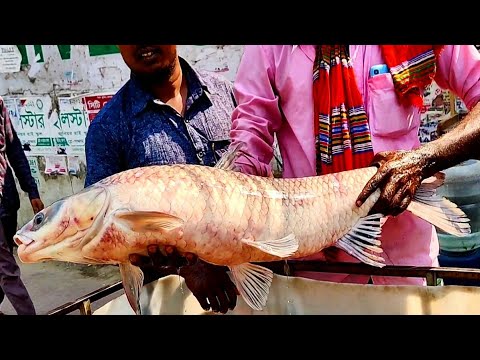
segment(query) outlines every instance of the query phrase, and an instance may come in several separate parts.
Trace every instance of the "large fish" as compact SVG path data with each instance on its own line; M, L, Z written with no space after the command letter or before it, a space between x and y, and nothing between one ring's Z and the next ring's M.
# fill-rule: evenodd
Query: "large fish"
M128 300L134 311L140 313L139 297L143 281L143 272L129 263L129 253L147 254L146 249L148 244L174 245L180 253L190 252L209 263L228 266L232 280L244 299L253 309L260 310L265 306L273 275L272 271L255 263L299 258L314 254L334 244L365 263L380 267L384 266L381 245L381 225L385 220L381 214L367 215L379 196L379 190L372 194L360 208L355 205L356 197L377 169L373 167L320 176L292 179L267 178L242 174L231 169L239 149L232 148L214 168L194 165L164 165L131 169L111 176L71 196L58 200L37 214L17 232L14 238L18 246L18 256L22 262L29 263L51 260L88 264L118 264ZM470 233L469 218L453 203L435 195L435 188L442 184L442 176L423 182L407 210L449 233L459 236Z

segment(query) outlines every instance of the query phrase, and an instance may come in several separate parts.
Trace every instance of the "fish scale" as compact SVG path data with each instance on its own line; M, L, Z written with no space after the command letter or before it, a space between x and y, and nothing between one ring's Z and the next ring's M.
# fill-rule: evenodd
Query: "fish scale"
M360 217L365 216L378 197L378 193L368 199L359 210L354 207L356 196L375 171L374 167L352 173L353 181L342 177L338 180L330 175L319 177L300 179L277 179L258 177L253 181L251 176L229 171L209 167L190 165L174 165L170 166L153 166L143 169L144 173L140 178L135 176L136 170L131 170L119 175L115 175L99 183L108 186L108 190L117 209L128 205L133 211L155 211L164 212L185 219L184 236L175 244L182 253L194 248L198 256L211 263L234 265L250 261L272 261L280 258L235 241L237 232L258 241L281 238L291 233L295 234L299 244L298 250L291 258L303 257L333 244L336 240L350 229ZM346 192L330 184L345 181ZM205 224L213 224L221 230L214 233ZM220 249L233 255L227 258L220 252L213 249ZM121 195L133 192L135 196L130 199ZM157 190L151 191L152 186L146 186L146 182L151 182ZM195 247L189 244L190 239L195 240ZM214 203L224 206L208 206Z

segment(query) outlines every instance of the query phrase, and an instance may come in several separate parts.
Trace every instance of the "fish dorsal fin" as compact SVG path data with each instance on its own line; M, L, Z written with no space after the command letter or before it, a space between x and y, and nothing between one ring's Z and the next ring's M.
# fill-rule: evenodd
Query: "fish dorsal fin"
M238 142L232 145L233 144L231 144L226 151L222 156L215 166L217 168L225 170L235 170L235 162L236 158L240 155L241 151L241 148L243 148L245 144L242 142Z
M170 231L179 227L183 226L184 222L183 220L175 216L161 212L149 211L136 211L120 210L115 213L115 217L121 222L135 232L158 231Z
M345 251L359 260L367 264L377 267L381 267L385 266L383 257L376 255L372 253L382 253L381 242L379 239L381 235L381 227L384 223L383 214L373 214L359 219L355 225L350 231L337 241L335 246Z
M290 234L280 239L264 241L257 241L249 239L242 239L241 242L256 248L266 253L283 258L291 256L298 250L299 244L294 234Z
M232 279L244 301L254 310L262 310L266 304L271 283L273 279L273 272L269 269L262 266L248 263L238 265L229 267Z
M140 295L141 289L143 285L144 276L142 271L140 268L129 263L121 263L119 266L123 285L126 296L129 303L136 315L141 315L140 299Z

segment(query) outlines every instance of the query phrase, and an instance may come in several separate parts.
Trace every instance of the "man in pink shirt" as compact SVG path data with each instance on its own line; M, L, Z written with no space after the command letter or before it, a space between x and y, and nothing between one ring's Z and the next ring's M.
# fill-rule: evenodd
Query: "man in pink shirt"
M311 176L365 166L373 162L373 154L390 150L411 150L420 146L418 135L420 119L421 90L433 80L441 87L452 91L461 98L469 109L474 109L480 98L480 55L474 46L459 45L443 46L383 46L379 45L347 46L284 45L280 46L246 45L233 88L238 104L234 112L231 134L233 146L239 142L245 143L244 152L235 163L242 172L263 176L272 176L273 142L276 135L283 162L283 178ZM409 202L408 187L413 177L409 177L398 192L403 193L392 202L392 180L388 183L391 188L383 187L381 201L377 202L376 210L392 215L382 228L382 242L386 263L392 265L438 266L437 258L439 250L437 235L434 226L404 211ZM370 277L359 275L329 274L313 272L299 272L294 275L328 281L358 283L367 283ZM340 249L329 249L304 260L327 260L341 262L359 262ZM423 279L374 276L371 281L375 284L424 284ZM360 203L375 188L382 185L379 176L385 173L393 174L389 168L375 178L359 199ZM389 152L378 156L394 156Z

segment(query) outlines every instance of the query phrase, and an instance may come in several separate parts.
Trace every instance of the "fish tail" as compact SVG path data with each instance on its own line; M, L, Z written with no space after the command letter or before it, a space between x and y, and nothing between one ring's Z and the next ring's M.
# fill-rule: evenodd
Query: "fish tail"
M424 180L416 192L411 202L407 208L411 213L425 220L445 232L452 235L459 236L465 236L471 233L471 230L468 217L456 204L445 198L436 194L436 189L444 184L445 174L440 172L433 176Z

